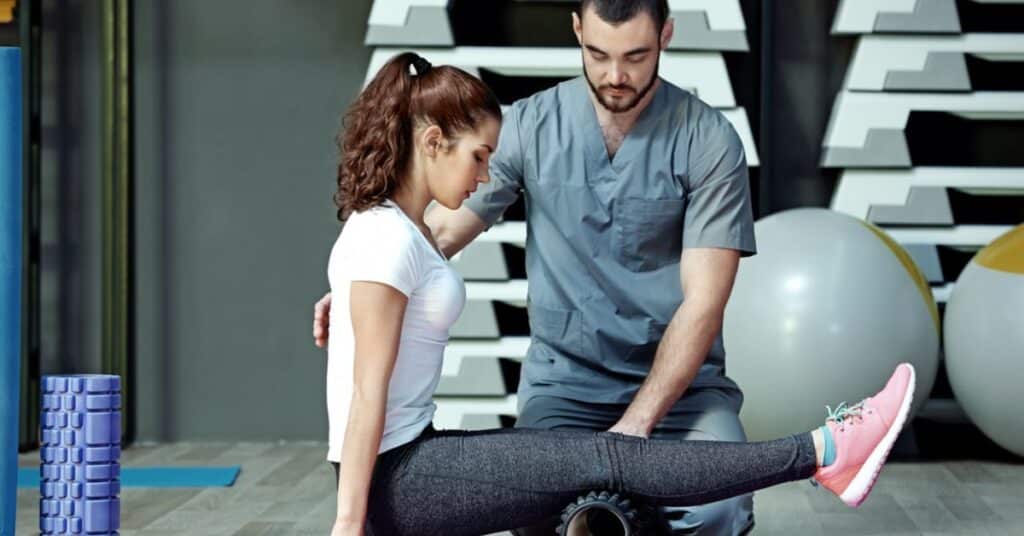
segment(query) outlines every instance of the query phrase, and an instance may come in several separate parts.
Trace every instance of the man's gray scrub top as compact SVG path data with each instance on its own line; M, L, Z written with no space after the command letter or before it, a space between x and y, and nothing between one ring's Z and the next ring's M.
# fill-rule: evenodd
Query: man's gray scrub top
M584 78L576 78L517 102L506 112L498 145L490 164L490 183L482 185L465 204L491 226L522 192L525 197L527 224L526 261L529 284L528 310L532 337L519 385L520 404L539 394L597 403L629 403L646 377L665 328L684 299L680 286L680 256L683 248L731 248L750 256L756 252L746 163L742 143L726 118L691 94L662 80L649 106L643 112L611 161ZM725 350L719 333L692 387L736 387L724 374Z

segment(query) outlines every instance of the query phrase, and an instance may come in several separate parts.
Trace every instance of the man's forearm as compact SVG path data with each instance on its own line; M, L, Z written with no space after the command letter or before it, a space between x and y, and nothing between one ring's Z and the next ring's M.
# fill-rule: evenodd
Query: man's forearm
M425 216L425 222L429 227L438 246L447 258L451 258L459 252L482 232L486 229L486 224L470 209L464 206L454 211L436 204L429 208Z
M712 344L722 325L722 315L720 311L694 304L683 303L679 308L668 326L658 347L651 370L635 398L613 430L634 435L647 436L650 432L681 396L696 376Z

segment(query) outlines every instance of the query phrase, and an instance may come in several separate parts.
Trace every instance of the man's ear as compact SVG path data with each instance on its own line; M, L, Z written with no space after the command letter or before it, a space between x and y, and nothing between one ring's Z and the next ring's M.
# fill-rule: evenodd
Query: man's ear
M572 14L572 28L577 40L579 45L582 46L582 24L581 17L578 13L574 12Z
M671 42L674 32L674 19L670 17L666 21L662 29L660 39L660 46L661 50L666 50Z

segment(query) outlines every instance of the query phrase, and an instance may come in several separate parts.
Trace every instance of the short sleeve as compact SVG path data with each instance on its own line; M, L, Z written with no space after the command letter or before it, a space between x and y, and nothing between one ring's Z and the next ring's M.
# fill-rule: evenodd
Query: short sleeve
M477 190L464 204L480 217L488 226L493 225L511 204L517 200L523 187L523 152L520 134L520 114L523 106L521 101L511 107L504 116L497 147L490 160L489 171L490 182L479 186Z
M696 248L711 247L739 250L743 256L755 255L756 249L747 165L742 143L731 124L717 112L711 112L717 114L707 128L699 129L692 141L685 215L682 240L682 248Z
M382 211L352 222L356 224L356 228L350 230L353 231L352 252L348 259L347 272L351 281L367 281L385 284L398 290L408 297L417 288L419 279L420 252L409 225Z

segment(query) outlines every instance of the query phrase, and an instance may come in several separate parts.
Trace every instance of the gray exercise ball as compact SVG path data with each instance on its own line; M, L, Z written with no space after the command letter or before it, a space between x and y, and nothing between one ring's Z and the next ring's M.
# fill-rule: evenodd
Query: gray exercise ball
M944 326L946 369L955 397L971 420L993 441L1020 456L1024 456L1024 380L1024 225L1020 225L998 238L976 255L959 276L945 311Z
M741 261L732 295L726 309L724 331L728 375L739 384L745 395L740 417L750 440L763 440L809 430L824 423L826 405L853 404L879 390L900 361L915 365L917 376L914 411L927 399L937 372L940 331L938 312L928 283L907 252L878 227L844 214L815 207L785 211L755 222L758 254Z

